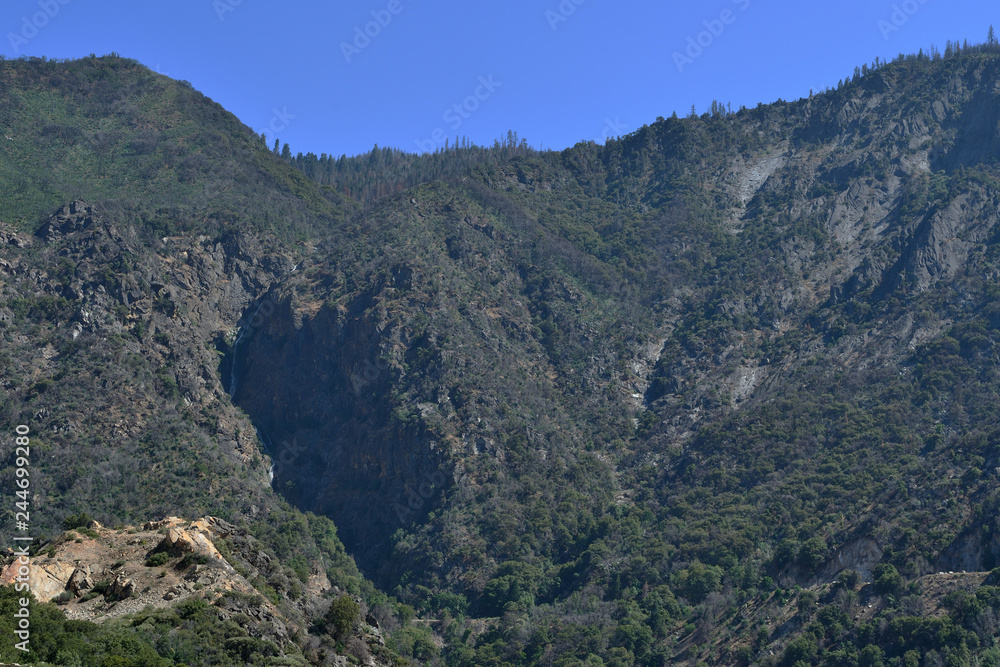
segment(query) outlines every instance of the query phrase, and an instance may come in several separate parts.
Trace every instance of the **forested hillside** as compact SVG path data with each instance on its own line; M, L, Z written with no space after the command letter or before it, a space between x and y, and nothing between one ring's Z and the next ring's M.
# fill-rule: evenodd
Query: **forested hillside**
M0 62L0 121L9 140L0 155L0 178L14 195L0 203L5 237L0 293L5 429L29 423L39 442L34 481L42 550L67 516L84 510L108 526L164 516L213 514L242 527L276 557L255 585L306 629L294 654L312 662L363 653L332 621L348 590L373 611L353 636L377 620L389 637L382 659L453 665L999 665L1000 563L998 412L1000 385L1000 50L990 42L866 65L835 88L805 99L685 118L661 118L624 138L557 151L533 151L513 133L488 150L465 143L422 157L382 148L354 158L291 154L270 146L197 92L123 59ZM334 588L316 592L307 584L322 572Z

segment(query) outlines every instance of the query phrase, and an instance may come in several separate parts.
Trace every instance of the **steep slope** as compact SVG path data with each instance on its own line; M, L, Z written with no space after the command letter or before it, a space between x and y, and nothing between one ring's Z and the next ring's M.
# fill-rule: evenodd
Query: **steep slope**
M261 230L274 231L287 240L299 239L342 218L351 205L331 190L311 186L300 173L283 168L257 135L218 105L184 82L173 81L130 60L113 55L69 61L37 59L0 60L0 126L4 131L0 162L0 177L5 185L0 218L23 231L31 231L53 210L77 198L106 206L123 222L132 222L150 238L245 224Z
M26 577L20 571L24 564L15 558L4 569L0 579L5 585L24 581L38 600L31 610L35 638L27 655L5 645L1 650L4 658L61 664L100 664L112 657L145 664L207 663L229 665L259 664L268 659L269 664L303 665L318 658L315 647L303 646L298 638L308 633L304 617L295 609L283 604L273 589L260 593L252 582L269 569L269 554L246 530L210 516L193 522L172 517L139 525L108 529L93 521L63 533L32 559ZM356 633L344 638L355 647L351 654L369 664L392 664L393 657L372 615L360 614ZM302 582L311 594L325 593L332 588L323 572ZM332 587L338 600L349 599L360 611L365 603ZM3 603L8 605L10 589L3 590ZM4 631L11 632L14 624L4 621Z
M996 506L993 396L997 395L994 238L1000 203L995 159L998 59L972 52L946 60L903 59L811 99L711 117L662 120L604 148L590 145L474 168L467 177L415 189L369 210L351 230L321 246L325 256L271 293L274 313L247 341L240 372L256 380L234 397L291 462L276 469L279 487L294 504L332 515L367 572L423 608L487 615L526 614L544 628L524 638L513 623L495 631L505 660L517 665L529 646L607 657L619 648L641 664L691 652L690 641L675 655L672 627L694 616L702 637L716 633L720 614L770 586L812 585L852 569L871 582L877 566L891 564L908 579L945 569L990 570L999 553L989 517ZM488 635L476 645L480 661L497 648ZM583 599L593 600L590 621L575 621ZM706 652L699 657L726 663L734 654ZM581 640L596 630L600 649Z
M661 119L620 140L562 151L454 155L467 172L378 199L353 170L348 188L371 204L362 210L338 198L339 183L311 184L211 103L124 60L0 63L11 99L1 111L24 146L0 155L2 178L21 189L6 203L0 313L5 335L4 424L31 423L40 456L33 479L48 509L36 526L52 531L66 515L85 509L109 524L171 513L212 514L252 531L275 555L275 565L254 584L311 620L331 596L299 597L295 584L324 572L332 583L367 598L400 654L431 664L874 664L990 660L999 600L990 571L1000 558L997 431L1000 174L998 169L1000 58L993 48L966 48L945 59L901 58L809 99L699 118ZM52 124L94 134L89 144L61 143L27 124L42 103L59 111ZM149 153L129 153L143 123L156 123L161 136ZM344 545L368 576L407 604L397 605L359 579ZM37 165L64 176L55 184L13 176ZM136 106L133 116L86 105L101 90L105 103ZM149 191L131 193L123 180L144 169ZM121 136L111 143L96 136L110 122ZM434 621L399 625L416 611ZM319 626L310 641L334 641ZM210 168L233 159L233 172Z
M236 336L245 308L274 282L290 273L307 248L295 242L313 227L335 225L351 211L280 162L234 118L186 86L170 82L131 61L113 57L70 62L0 61L5 136L11 137L0 154L5 192L0 254L1 420L9 434L21 423L31 431L29 533L37 539L31 550L45 549L67 518L85 512L112 527L172 514L222 517L260 540L265 558L252 582L304 628L296 638L301 653L345 653L319 620L334 597L332 588L310 591L302 585L313 576L325 576L341 590L366 597L382 622L395 623L395 605L360 576L327 518L304 515L288 506L269 486L268 465L251 421L233 406L224 387L221 350ZM104 154L89 144L49 144L33 113L64 115L65 127L85 134L98 126L120 133ZM131 135L151 125L166 138L140 157L130 154ZM169 159L170 146L185 148L174 156L208 154L205 169L188 173ZM1 476L14 489L16 458L11 450ZM13 511L3 514L5 544L17 533ZM83 197L45 211L47 203L71 192ZM241 162L239 169L214 171L222 156ZM65 175L64 181L31 177L42 172ZM129 107L113 115L104 103ZM148 162L156 176L140 174Z

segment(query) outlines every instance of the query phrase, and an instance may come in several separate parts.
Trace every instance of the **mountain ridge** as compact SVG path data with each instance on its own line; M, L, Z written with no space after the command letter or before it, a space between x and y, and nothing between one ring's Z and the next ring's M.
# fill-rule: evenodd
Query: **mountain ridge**
M43 466L39 486L54 489L87 414L104 411L71 402L68 388L86 359L106 380L74 391L159 419L152 438L124 424L115 447L77 447L138 516L172 510L151 488L184 490L184 514L216 513L253 531L283 559L327 559L327 578L367 600L402 656L431 664L852 664L987 660L997 564L996 411L998 384L997 250L1000 59L985 47L941 59L901 58L809 99L687 119L661 119L621 139L544 153L505 143L494 153L455 153L466 171L396 191L414 173L434 173L440 163L385 163L377 180L314 181L200 97L189 115L212 122L187 135L168 123L143 154L139 132L125 123L106 130L95 107L79 122L93 133L86 149L66 139L70 105L33 137L45 162L76 156L96 198L116 196L131 171L161 165L147 196L92 204L76 200L33 229L26 211L62 195L9 176L24 157L4 153L0 178L22 185L17 231L7 232L2 293L6 376L31 380L4 386L7 424L33 414L54 461ZM162 84L123 60L3 64L0 77L32 66L52 80L28 77L19 102L0 109L5 124L61 86L80 91L85 75L108 68L112 86L97 87L109 109L164 95ZM66 483L50 496L66 514L83 502L101 521L126 518L91 487ZM224 178L201 166L228 151L253 158ZM941 570L981 573L927 603ZM275 567L265 584L291 601L295 571ZM145 478L121 469L119 446L149 465ZM399 623L416 612L440 625ZM376 585L361 580L344 548ZM171 201L187 190L203 193L191 201ZM170 157L184 135L198 140ZM172 107L155 101L153 118ZM290 544L296 531L314 538Z

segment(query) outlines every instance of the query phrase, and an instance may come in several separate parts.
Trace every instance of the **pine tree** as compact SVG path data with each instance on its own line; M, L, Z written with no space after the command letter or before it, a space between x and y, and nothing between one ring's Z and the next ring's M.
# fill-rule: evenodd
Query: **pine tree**
M988 47L992 49L996 47L998 44L997 38L993 26L991 25L988 30L987 43Z

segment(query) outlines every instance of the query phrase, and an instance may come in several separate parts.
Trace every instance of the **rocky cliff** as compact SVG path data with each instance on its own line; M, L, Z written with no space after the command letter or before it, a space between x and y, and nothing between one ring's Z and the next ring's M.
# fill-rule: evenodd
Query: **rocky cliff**
M236 636L264 640L277 648L277 657L301 657L300 637L307 632L308 619L302 611L330 605L323 600L346 593L330 583L322 569L311 574L303 584L304 594L295 606L279 605L262 595L254 583L271 568L270 557L247 531L212 516L188 522L175 516L137 526L126 525L110 530L97 522L63 533L30 559L25 577L21 558L9 557L0 575L0 584L7 585L25 581L36 600L58 604L70 620L106 623L134 618L139 612L148 615L159 610L181 610L182 615L209 605L217 609L219 622L236 622L242 631ZM384 652L385 641L377 621L370 615L358 627L357 637L365 643L366 665L392 664L376 656ZM334 663L348 664L345 657Z
M795 664L794 655L840 657L878 650L894 661L912 623L952 624L916 657L961 655L986 636L997 598L984 573L998 564L997 494L1000 373L998 115L1000 58L986 50L882 64L807 100L656 122L605 146L584 143L560 153L521 150L468 161L462 176L422 183L361 208L343 203L336 180L312 184L236 127L203 137L207 154L242 154L248 169L221 186L171 136L149 191L150 204L75 201L2 229L0 312L4 338L4 421L29 424L36 437L38 528L54 532L65 515L85 509L109 526L160 515L213 516L267 539L288 562L261 567L253 587L295 601L312 575L339 586L333 562L348 563L328 515L367 576L411 607L387 601L354 579L386 619L423 613L440 633L399 623L395 642L411 658L467 665L532 662ZM975 571L956 585L978 601L966 607L922 593L961 570ZM220 194L174 210L162 202L193 183ZM385 157L373 151L365 165L347 159L336 168L356 174ZM214 540L211 525L172 541ZM795 586L810 591L795 613L788 607ZM78 575L52 566L57 583ZM235 202L252 182L265 189Z

